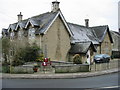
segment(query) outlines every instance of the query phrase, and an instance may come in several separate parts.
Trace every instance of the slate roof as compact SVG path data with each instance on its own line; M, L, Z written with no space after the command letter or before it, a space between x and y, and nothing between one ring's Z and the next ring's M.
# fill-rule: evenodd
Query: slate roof
M26 28L27 26L26 27L27 23L30 23L34 26L39 26L39 28L35 33L35 34L44 33L46 29L55 17L58 13L59 12L46 12L48 13L39 14L41 15L34 16L25 20L20 21L9 25L9 26L8 30L12 29L13 30L17 30L18 25L20 28Z
M120 33L115 31L110 31L111 35L114 35L120 38Z
M109 29L108 25L103 25L105 26L99 26L91 27L91 30L92 28L95 32L99 40L99 42L102 42L103 41L106 34L108 31L109 38L110 36L111 43L113 43L113 42Z
M112 31L115 33L116 33L117 36L120 37L120 32Z
M55 17L58 13L59 12L53 12L55 13L51 12L46 12L48 13L41 14L37 16L32 16L34 17L29 18L29 21L35 26L39 26L40 28L34 33L36 34L40 34L44 33L47 28Z
M33 26L31 27L37 26L38 28L37 30L36 28L35 34L45 34L50 26L56 18L56 17L60 15L62 20L63 20L64 23L70 35L72 36L72 33L69 28L66 21L65 21L64 17L61 12L60 9L59 11L53 12L48 12L35 16L32 17L25 20L19 21L13 24L10 24L8 30L9 32L10 29L15 30L17 31L18 29L18 27L27 29L28 25L30 24Z
M25 26L28 20L26 19L27 20L23 20L17 23L15 30L17 30L18 27L22 28L21 29L25 28Z
M111 34L113 39L113 45L112 50L115 51L119 51L120 45L120 33L115 31L110 31Z
M86 54L90 47L92 47L94 52L96 52L96 48L94 46L92 42L78 42L74 44L72 44L71 50L70 48L70 53L73 54L77 54L81 53Z
M4 33L5 34L9 34L7 33L8 29L3 28L2 31L2 35Z
M15 29L17 25L17 23L12 23L14 24L10 24L8 29L8 33L11 28L11 30L15 30Z
M91 28L87 28L84 26L79 25L70 23L68 23L68 25L70 28L73 34L73 36L71 38L71 43L82 42L92 42L94 44L99 44L98 40L94 32Z
M39 29L39 31L41 34L44 33L53 20L58 13L59 12L53 12L55 13L52 12L50 13L48 13L42 16L41 19L41 25Z

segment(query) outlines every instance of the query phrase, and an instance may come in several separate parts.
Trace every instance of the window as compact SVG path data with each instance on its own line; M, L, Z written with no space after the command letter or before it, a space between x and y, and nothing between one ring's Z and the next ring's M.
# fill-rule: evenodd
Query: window
M10 32L10 38L11 40L14 39L14 32Z
M27 37L28 35L28 31L26 30L25 29L23 35L24 33L24 37Z
M11 48L10 51L10 56L14 56L15 51L14 48Z
M29 35L29 39L35 39L35 29L33 28L31 30L30 28L28 33Z
M22 38L23 33L20 29L18 32L18 39L21 40Z

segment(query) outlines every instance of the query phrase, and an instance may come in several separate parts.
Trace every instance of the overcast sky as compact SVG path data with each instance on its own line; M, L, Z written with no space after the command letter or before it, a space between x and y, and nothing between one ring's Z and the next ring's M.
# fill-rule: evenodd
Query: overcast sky
M87 18L88 18L90 22L88 23L90 24L89 26L109 25L110 30L118 31L118 1L120 1L120 0L58 0L60 3L60 8L64 16L68 23L69 22L78 24L83 25L85 24L84 19ZM9 24L11 24L17 22L17 14L18 16L19 12L22 12L23 16L23 19L29 18L33 16L41 14L49 11L50 13L51 9L51 2L55 0L0 0L0 30L2 30L2 28L8 28Z

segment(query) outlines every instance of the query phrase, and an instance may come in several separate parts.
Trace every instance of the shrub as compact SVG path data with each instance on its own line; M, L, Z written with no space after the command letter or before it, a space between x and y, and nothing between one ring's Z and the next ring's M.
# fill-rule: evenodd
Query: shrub
M26 67L20 66L16 66L12 68L14 69L10 72L12 73L15 74L30 74L34 73L33 70L33 68L31 67Z
M10 66L6 65L2 66L2 73L10 73Z
M73 63L76 64L82 64L81 58L79 54L76 54L73 58Z
M25 62L29 62L34 61L39 57L39 53L40 49L36 44L31 45L33 46L28 46L21 50L21 52L19 54L19 58L20 60L24 60Z
M39 53L40 49L35 43L31 45L29 45L29 44L23 47L21 47L17 48L15 55L14 54L12 65L15 66L22 65L26 62L36 61L35 60L39 57Z
M19 60L15 59L17 60L12 61L12 66L17 66L25 64L24 63L24 61L23 60Z

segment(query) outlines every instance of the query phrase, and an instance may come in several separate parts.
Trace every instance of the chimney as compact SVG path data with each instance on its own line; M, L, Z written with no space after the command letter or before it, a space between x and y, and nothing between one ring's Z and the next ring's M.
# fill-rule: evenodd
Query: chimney
M16 15L18 16L18 22L21 21L22 21L22 16L23 16L20 11L20 14Z
M89 27L89 19L85 19L85 26L88 27Z
M59 10L59 5L60 1L59 3L57 0L55 1L53 1L52 4L52 12L55 12Z

